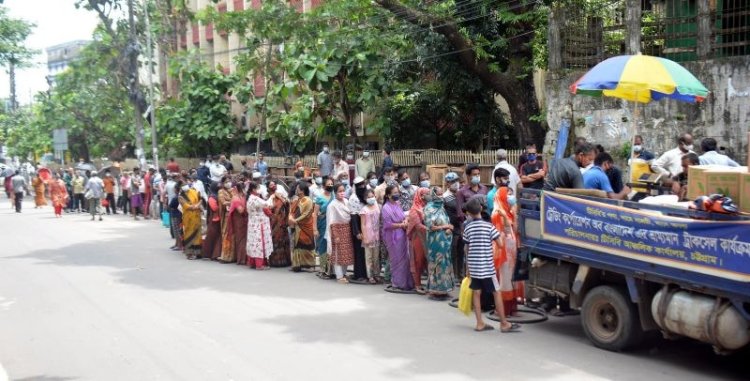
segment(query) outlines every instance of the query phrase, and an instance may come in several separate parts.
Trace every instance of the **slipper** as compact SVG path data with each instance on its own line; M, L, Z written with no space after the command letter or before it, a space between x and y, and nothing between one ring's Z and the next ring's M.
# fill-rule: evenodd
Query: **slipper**
M501 327L501 332L504 333L519 332L521 327L519 324L515 323L511 323L511 327L506 329L502 329Z
M345 278L339 278L341 279L337 279L337 282L341 284L347 284L350 282Z
M422 288L417 288L414 290L417 294L421 295L425 295L426 293L426 291Z
M474 330L477 332L490 331L495 329L492 326L486 325L483 328L479 329L475 328Z

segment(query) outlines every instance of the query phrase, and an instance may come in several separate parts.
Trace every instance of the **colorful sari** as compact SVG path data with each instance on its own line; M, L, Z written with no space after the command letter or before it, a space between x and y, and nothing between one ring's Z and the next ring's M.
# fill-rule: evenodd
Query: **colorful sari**
M232 232L229 228L229 209L233 198L231 192L225 189L220 189L218 193L219 208L221 220L221 253L220 261L226 263L234 262L234 249L232 235L231 237Z
M201 224L201 197L197 190L191 188L180 194L180 204L182 208L183 244L185 254L188 259L194 259L201 256L202 243Z
M503 303L506 316L511 316L517 312L517 298L523 296L523 286L522 282L512 282L512 276L516 261L516 252L515 248L506 248L507 238L504 238L500 245L493 241L494 259L494 263L498 279L500 284ZM494 203L494 208L491 218L492 222L496 229L504 235L505 227L505 222L500 211L501 209L511 222L510 228L515 239L518 243L518 238L515 227L516 223L514 213L508 202L509 187L500 187L495 194Z
M213 260L220 258L221 254L221 219L219 211L219 205L215 195L210 195L208 202L208 207L207 228L206 237L203 243L203 250L202 254L203 258L209 258Z
M288 222L290 205L288 200L277 192L273 195L269 201L273 213L270 217L273 245L273 251L268 260L270 267L286 267L291 265L290 241L289 239Z
M231 240L233 247L235 260L238 265L243 265L247 264L247 240L248 218L246 207L246 199L240 194L235 194L230 205L230 209L227 218L229 226L228 225L228 230L231 236Z
M335 199L328 205L327 214L327 224L326 229L328 248L327 250L331 257L331 263L340 266L348 266L354 264L354 257L351 227L351 213L346 200L342 201Z
M32 186L34 190L35 194L35 207L41 207L46 206L47 202L45 198L45 182L41 178L37 176L32 181Z
M316 222L314 216L314 205L312 201L309 197L305 196L294 201L291 208L291 214L290 218L294 221L295 225L293 239L292 268L297 271L302 268L309 268L315 266L315 256L314 252L315 246L315 238Z
M391 283L393 287L403 290L410 290L414 289L413 278L410 271L408 248L405 229L393 225L403 223L405 216L402 208L399 203L391 201L387 201L382 209L382 234L384 243L388 252L391 275Z
M62 216L62 209L67 205L68 199L68 195L65 183L61 180L57 179L58 180L53 179L50 181L49 188L51 202L54 208L54 212L56 216Z
M411 208L408 215L407 236L409 240L410 260L410 268L416 289L422 289L421 276L426 268L426 228L424 223L425 217L423 210L425 205L423 198L430 191L425 188L419 188L414 194Z
M426 291L435 294L440 294L444 295L453 289L455 282L453 274L453 269L451 257L451 251L453 234L445 230L433 231L429 230L434 226L446 225L450 223L449 218L444 208L444 200L433 191L432 194L432 201L426 205L424 209L425 223L427 230L427 280Z
M332 194L326 197L324 192L321 192L319 196L315 198L315 202L319 207L319 212L317 218L317 227L319 234L318 238L316 241L316 250L320 258L320 265L322 273L328 273L329 268L327 258L327 228L326 230L327 222L327 218L326 220L328 206L333 198Z

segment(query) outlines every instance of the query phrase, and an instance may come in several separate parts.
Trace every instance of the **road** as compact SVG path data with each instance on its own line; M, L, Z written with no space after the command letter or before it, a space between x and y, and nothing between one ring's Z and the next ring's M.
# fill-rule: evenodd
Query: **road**
M207 261L188 261L170 249L169 232L154 221L134 221L121 216L105 217L104 222L93 222L85 215L68 215L56 220L50 208L35 211L27 201L23 214L13 213L4 197L0 201L0 234L3 238L0 263L0 376L4 367L11 380L293 380L309 379L416 380L673 380L746 379L750 367L745 356L716 357L709 346L687 340L670 342L659 339L632 353L612 353L595 348L586 340L577 317L553 318L544 323L523 326L523 333L473 332L473 321L442 302L433 302L419 296L385 293L379 286L341 285L306 273L296 274L281 268L263 272Z

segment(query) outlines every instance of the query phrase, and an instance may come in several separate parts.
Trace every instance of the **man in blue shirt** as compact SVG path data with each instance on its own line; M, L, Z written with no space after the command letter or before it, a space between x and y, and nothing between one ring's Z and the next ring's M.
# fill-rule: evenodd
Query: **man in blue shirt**
M264 156L262 152L257 153L257 160L254 166L254 170L260 173L262 177L266 177L268 174L268 165L264 160Z
M586 189L593 189L605 191L608 198L621 200L626 198L630 191L630 187L624 186L621 192L617 193L614 192L609 179L606 173L614 164L611 155L605 152L601 152L595 158L593 167L583 175L584 187Z

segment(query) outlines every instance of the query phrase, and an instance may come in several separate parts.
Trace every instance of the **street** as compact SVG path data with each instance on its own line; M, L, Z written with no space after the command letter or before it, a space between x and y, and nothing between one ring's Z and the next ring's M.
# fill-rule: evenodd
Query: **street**
M27 196L22 215L14 213L5 197L0 198L0 233L3 238L0 262L0 379L4 368L11 380L296 380L312 379L495 380L671 380L748 379L747 353L724 357L714 355L710 346L689 340L667 341L657 338L633 353L613 353L594 348L585 337L578 317L551 318L545 323L524 325L522 333L473 332L473 318L464 316L444 302L434 302L420 296L385 293L380 286L342 285L304 273L298 274L282 269L259 271L207 261L187 261L181 253L168 250L172 243L168 231L155 221L134 221L121 215L104 217L104 222L91 222L88 215L66 215L56 220L50 206L36 211Z

